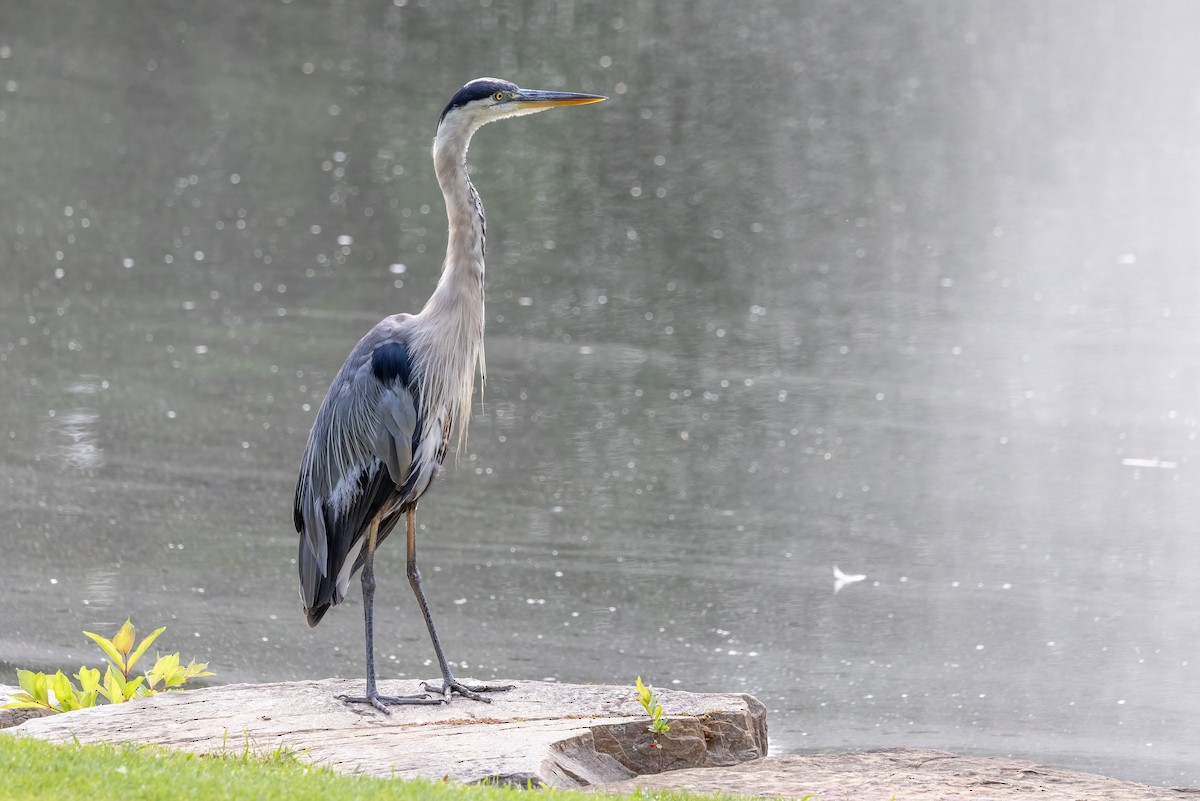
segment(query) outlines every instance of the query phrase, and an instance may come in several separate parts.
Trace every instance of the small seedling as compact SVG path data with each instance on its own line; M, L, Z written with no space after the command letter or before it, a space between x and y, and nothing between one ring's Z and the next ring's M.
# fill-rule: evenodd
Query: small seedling
M636 688L639 701L651 720L650 725L646 728L650 733L660 734L668 732L670 728L669 724L662 718L663 711L652 688L644 684L639 675L636 680Z
M654 735L664 734L670 730L669 724L662 718L663 710L652 688L644 684L639 675L636 680L636 689L639 702L650 719L650 723L647 727L647 731ZM661 773L663 757L662 747L655 736L650 743L651 748L658 750L659 769Z

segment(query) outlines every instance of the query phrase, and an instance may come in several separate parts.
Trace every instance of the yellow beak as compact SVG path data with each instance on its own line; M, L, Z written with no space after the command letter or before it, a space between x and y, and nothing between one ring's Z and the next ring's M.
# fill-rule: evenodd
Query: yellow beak
M577 93L521 89L513 100L522 107L529 108L545 108L589 104L604 101L608 97L596 95Z

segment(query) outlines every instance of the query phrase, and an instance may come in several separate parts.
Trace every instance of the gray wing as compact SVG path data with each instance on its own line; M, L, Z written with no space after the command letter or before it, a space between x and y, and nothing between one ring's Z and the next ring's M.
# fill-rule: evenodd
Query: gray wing
M316 625L328 607L344 599L352 574L361 566L363 545L371 520L383 510L392 515L380 532L380 539L396 524L400 489L408 482L419 419L416 385L404 322L410 318L406 314L382 321L358 343L335 378L315 420L302 461L294 502L294 520L299 537L300 591L310 626Z

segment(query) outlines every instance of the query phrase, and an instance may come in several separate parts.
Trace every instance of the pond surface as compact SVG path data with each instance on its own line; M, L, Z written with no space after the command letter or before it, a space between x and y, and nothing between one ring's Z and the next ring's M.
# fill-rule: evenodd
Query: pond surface
M767 704L774 752L908 745L1012 755L1154 783L1200 786L1200 606L1196 599L1200 393L1200 93L1199 6L1187 3L774 3L390 2L80 2L9 4L0 18L0 593L0 661L47 668L99 661L79 630L109 631L131 614L142 629L168 624L162 647L208 660L223 682L362 675L359 594L310 632L298 607L291 498L306 434L329 381L355 340L384 314L419 308L433 287L445 242L445 219L428 152L438 113L458 85L479 74L612 96L608 103L489 126L472 147L473 175L489 212L488 381L466 445L420 508L422 566L446 646L461 675L617 683L753 693ZM431 678L437 671L394 542L380 552L377 644L384 677Z

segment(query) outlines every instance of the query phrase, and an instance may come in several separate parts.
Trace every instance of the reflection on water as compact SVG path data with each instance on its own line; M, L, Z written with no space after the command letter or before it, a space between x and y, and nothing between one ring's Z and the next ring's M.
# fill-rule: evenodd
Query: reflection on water
M103 466L103 455L97 444L94 430L99 416L93 409L79 408L57 412L50 410L51 417L45 424L47 444L46 451L67 466L77 469L85 469Z
M104 455L98 441L97 431L100 414L93 408L81 407L71 409L47 411L47 418L43 423L44 452L62 465L77 470L85 470L103 467ZM107 382L91 377L85 377L66 387L66 393L83 397L94 395L107 387Z
M101 632L116 631L125 619L116 619L123 611L116 605L124 600L119 583L118 571L107 567L92 567L84 574L81 589L81 604L88 607L88 615L97 622L94 624ZM108 612L107 618L101 616Z
M446 226L428 152L436 115L457 85L478 74L612 95L596 114L549 114L487 127L472 146L473 175L489 212L488 382L465 448L420 509L422 564L449 654L464 674L632 684L634 676L688 689L751 691L768 705L775 751L905 745L1023 756L1153 782L1198 786L1200 613L1192 600L1199 494L1193 491L1200 389L1193 344L1200 334L1197 51L1190 36L1200 14L1191 4L759 4L422 3L93 5L61 1L9 8L0 38L0 143L12 154L0 182L5 289L0 293L1 599L12 623L0 636L0 662L56 667L81 648L80 629L169 625L161 643L212 663L223 681L361 674L361 626L355 598L310 632L298 610L290 507L295 471L315 409L352 343L385 313L418 309L434 285ZM402 548L380 551L377 638L386 675L428 678L432 656L404 578Z

